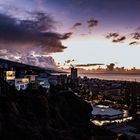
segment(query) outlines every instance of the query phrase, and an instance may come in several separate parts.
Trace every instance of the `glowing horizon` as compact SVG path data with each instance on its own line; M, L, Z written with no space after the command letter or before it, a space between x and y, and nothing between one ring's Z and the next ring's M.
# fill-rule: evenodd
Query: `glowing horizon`
M138 61L134 61L138 58L139 58L139 54L140 48L135 46L129 46L127 42L115 44L108 40L101 38L96 38L96 39L91 37L89 38L81 37L84 39L79 38L75 39L77 38L73 38L63 41L63 44L68 47L65 51L60 54L61 53L56 53L51 55L54 59L62 65L64 65L63 64L65 60L73 59L76 61L72 64L77 64L86 63L84 64L91 63L103 63L106 65L112 63L117 63L117 65L115 66L129 68L137 67L135 68L140 68L140 64ZM131 55L133 55L133 57L131 57L131 61L127 61L129 60ZM132 61L133 63L130 62Z
M56 66L55 62L61 65L68 60L75 60L73 63L77 64L102 63L106 65L113 63L117 63L118 67L132 68L133 67L140 68L140 62L139 64L140 56L139 54L140 50L140 20L139 16L140 10L140 1L136 0L116 0L118 1L106 0L102 1L96 0L52 0L6 0L4 1L0 0L0 57L3 58L28 64L33 63L33 65L55 68Z

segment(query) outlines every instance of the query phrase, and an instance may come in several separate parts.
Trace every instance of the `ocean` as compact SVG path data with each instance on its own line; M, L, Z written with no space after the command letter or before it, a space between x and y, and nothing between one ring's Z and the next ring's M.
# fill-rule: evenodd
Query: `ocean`
M119 74L105 73L97 73L91 74L85 73L87 74L79 74L79 76L84 77L85 76L89 78L94 78L108 80L113 80L128 81L135 81L140 82L140 74L133 74L135 73L129 74L124 73L126 74Z

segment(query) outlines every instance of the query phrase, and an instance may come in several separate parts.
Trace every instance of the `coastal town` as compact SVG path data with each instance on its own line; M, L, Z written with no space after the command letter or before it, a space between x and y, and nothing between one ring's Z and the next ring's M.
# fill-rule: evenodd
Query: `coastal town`
M138 122L140 118L140 83L135 81L134 82L126 81L103 80L94 78L82 77L78 76L78 72L76 68L72 67L70 74L56 74L45 69L29 65L23 64L1 59L1 66L0 70L1 74L0 91L0 96L4 96L8 92L8 88L3 89L3 86L7 87L10 86L10 87L14 86L16 91L23 91L27 89L29 85L32 85L32 89L41 87L45 90L46 94L50 92L52 86L63 91L70 91L74 93L77 97L87 102L91 105L93 109L92 113L91 122L98 126L102 127L115 133L121 133L133 138L134 136L137 140L140 136L140 132ZM127 129L123 128L127 125Z
M140 48L140 17L138 13L140 13L140 0L0 0L0 140L140 140Z

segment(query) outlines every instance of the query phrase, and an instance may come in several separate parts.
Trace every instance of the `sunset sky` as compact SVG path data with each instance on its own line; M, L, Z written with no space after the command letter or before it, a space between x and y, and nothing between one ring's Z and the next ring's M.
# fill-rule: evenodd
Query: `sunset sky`
M76 60L72 63L78 64L97 63L102 63L106 65L110 63L114 63L118 66L124 66L127 68L135 67L140 69L140 15L140 0L0 0L0 57L16 61L28 63L33 63L37 65L52 67L55 65L55 62L59 62L61 65L67 60ZM38 17L38 13L46 13L42 15L40 14ZM45 14L45 18L43 17Z

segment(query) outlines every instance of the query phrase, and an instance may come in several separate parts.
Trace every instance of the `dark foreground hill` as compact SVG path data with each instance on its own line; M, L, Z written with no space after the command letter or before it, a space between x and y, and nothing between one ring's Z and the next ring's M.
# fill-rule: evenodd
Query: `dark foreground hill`
M91 106L87 103L73 94L72 92L63 90L57 89L57 87L51 87L50 93L48 94L45 93L44 89L40 88L34 90L29 87L27 91L22 91L18 92L11 88L11 93L4 96L0 96L0 140L11 140L87 140L91 139L91 135L97 135L101 136L108 135L109 137L109 133L97 128L90 123L91 112L92 110Z

